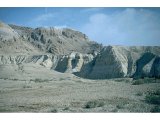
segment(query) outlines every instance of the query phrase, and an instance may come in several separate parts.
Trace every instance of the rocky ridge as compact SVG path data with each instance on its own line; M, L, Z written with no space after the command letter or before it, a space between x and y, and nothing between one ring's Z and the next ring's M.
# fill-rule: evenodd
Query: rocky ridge
M80 32L70 29L66 28L62 28L60 29L51 27L49 28L45 28L41 27L33 29L32 28L16 26L14 25L10 25L18 34L28 42L29 42L36 47L41 51L49 53L56 55L63 55L68 54L74 51L77 51L81 53L90 53L94 51L100 51L102 47L102 46L95 42L89 40L87 36L84 34Z
M160 46L129 46L131 47L123 46L103 46L95 42L90 41L88 37L84 34L80 32L70 29L66 28L62 29L52 28L37 28L35 29L27 27L23 27L14 25L8 25L0 22L0 67L1 71L5 71L5 68L8 73L10 69L5 66L16 66L17 70L25 71L25 67L36 70L37 67L52 73L56 71L63 73L71 73L81 77L92 79L99 79L127 77L132 77L136 78L143 77L160 77ZM1 77L5 76L5 72L0 72Z

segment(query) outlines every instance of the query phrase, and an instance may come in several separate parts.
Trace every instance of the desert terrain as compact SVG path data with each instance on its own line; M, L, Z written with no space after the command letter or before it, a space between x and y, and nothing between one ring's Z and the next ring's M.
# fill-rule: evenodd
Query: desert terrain
M92 41L83 33L67 28L63 29L49 28L32 28L14 25L10 25L0 22L0 112L42 112L57 113L62 112L66 113L71 112L71 113L80 112L97 112L101 113L112 112L160 112L160 46L104 46Z
M154 91L160 88L160 83L146 83L138 85L133 85L132 81L133 80L129 78L119 79L92 80L84 79L71 75L60 76L58 77L54 77L51 79L38 79L26 81L27 80L9 79L0 79L0 95L1 93L0 100L0 111L3 112L55 112L53 113L60 112L72 112L70 113L79 112L102 112L100 113L109 112L152 112L156 105L152 104L146 102L145 97L148 93L148 91Z

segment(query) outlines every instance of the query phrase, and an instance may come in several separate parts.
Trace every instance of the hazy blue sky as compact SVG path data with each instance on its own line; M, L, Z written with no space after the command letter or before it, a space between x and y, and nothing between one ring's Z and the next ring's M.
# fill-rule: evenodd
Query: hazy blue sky
M61 27L67 27L78 30L88 35L90 39L96 41L105 45L160 45L160 8L0 8L0 20L7 23L20 25L25 26L33 27L33 28L42 26L45 27L54 27L52 26Z

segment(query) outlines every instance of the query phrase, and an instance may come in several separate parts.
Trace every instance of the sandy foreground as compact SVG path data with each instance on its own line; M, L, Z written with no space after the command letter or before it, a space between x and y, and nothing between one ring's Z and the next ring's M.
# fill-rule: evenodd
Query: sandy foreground
M51 80L43 79L28 80L18 79L0 79L0 112L73 112L71 113L78 112L150 112L154 105L145 102L145 97L148 91L152 91L160 88L160 83L152 83L137 85L132 85L132 78L127 78L103 80L90 80L77 77L73 75L68 75L62 78L60 76L55 78Z

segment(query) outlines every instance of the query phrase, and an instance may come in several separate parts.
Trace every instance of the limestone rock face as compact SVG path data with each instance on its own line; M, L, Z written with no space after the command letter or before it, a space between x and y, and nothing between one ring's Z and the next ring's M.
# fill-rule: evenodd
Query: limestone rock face
M28 42L29 42L36 47L41 51L49 53L56 55L64 55L69 54L74 51L82 53L91 53L94 51L100 51L102 47L102 45L92 41L90 41L86 35L82 33L71 29L65 28L60 28L62 29L50 27L51 28L44 28L42 27L34 29L30 28L17 26L13 25L10 25L20 36Z
M57 65L55 69L56 70L60 72L73 73L80 72L84 64L86 64L88 59L91 59L87 56L89 58L87 59L86 60L86 55L80 53L74 52L71 53L71 54L64 56L59 60Z
M101 52L97 57L95 61L95 65L93 67L92 71L89 76L89 78L102 78L100 79L104 78L108 78L121 77L125 77L127 74L127 70L128 64L127 64L128 62L126 56L124 56L117 51L116 51L114 47L110 46L105 48L104 48Z
M103 46L95 42L89 40L89 38L84 34L78 31L66 28L60 29L51 27L47 28L41 27L33 29L33 28L19 26L13 25L8 25L4 23L0 22L0 71L2 70L4 72L0 72L0 76L6 76L4 73L8 72L11 69L17 71L25 71L23 68L27 69L28 71L32 69L39 68L44 72L45 70L50 73L59 71L57 72L74 74L80 77L95 79L120 78L118 77L132 77L136 78L143 77L160 77L160 47L156 46ZM13 77L15 72L12 73ZM31 68L28 66L32 66Z
M88 78L93 79L105 79L109 78L130 77L160 77L160 58L159 56L149 52L147 53L142 54L138 57L134 54L128 51L129 49L118 47L118 48L114 46L110 46L106 47L99 53L95 56L91 54L84 54L76 52L72 52L71 54L63 55L53 55L49 54L41 55L0 55L0 66L9 65L9 66L18 65L16 66L22 65L22 66L26 64L28 65L33 64L43 67L46 69L53 70L63 73L72 73L80 77Z
M1 41L5 41L17 39L19 36L17 32L16 32L9 26L8 25L1 22L0 23L0 37Z
M150 62L149 62L142 68L142 72L141 76L144 77L142 76L148 77L152 77L151 72L151 68L152 70L153 63L155 59L154 57Z
M39 52L38 49L34 48L33 45L28 42L24 41L22 37L13 29L8 25L1 22L0 23L0 54L14 54L12 53L17 54L27 54L32 52L37 53Z
M155 50L154 47L131 47L113 46L107 46L109 47L104 47L100 53L90 62L88 64L84 64L80 72L75 75L82 77L94 79L103 79L110 78L129 77L133 77L137 78L142 77L158 77L159 75L159 62L158 57L160 53L156 52L159 51L160 51L160 48L156 47L155 46Z

